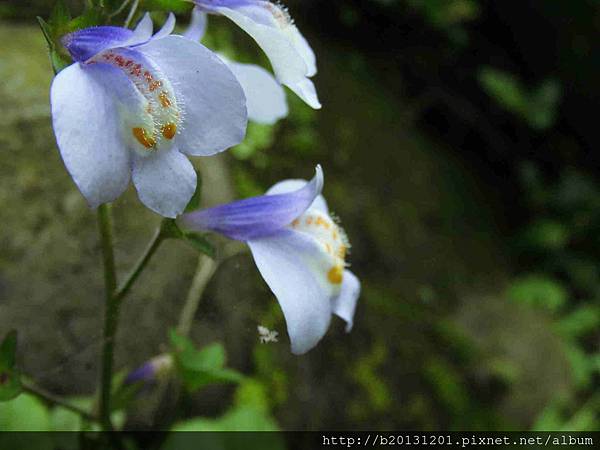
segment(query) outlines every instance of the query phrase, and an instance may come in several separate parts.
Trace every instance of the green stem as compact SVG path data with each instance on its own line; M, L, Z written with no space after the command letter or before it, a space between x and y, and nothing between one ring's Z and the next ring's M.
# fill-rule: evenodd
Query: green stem
M165 222L158 228L143 254L134 267L126 279L116 291L113 296L114 301L120 303L127 295L145 268L148 263L159 247L162 242L166 239L167 235L164 224Z
M98 418L87 411L47 391L40 387L28 383L22 382L22 390L35 396L50 404L64 408L73 412L79 415L83 418L91 422L98 422Z
M110 19L111 19L117 16L124 11L128 4L131 0L124 0L122 4L119 6L117 10L116 10L107 17Z
M104 326L100 388L100 419L105 432L113 430L110 414L111 380L112 380L114 345L114 339L117 328L119 309L119 302L114 300L113 294L116 288L116 273L114 260L112 212L110 204L103 204L98 209L98 221L103 259L105 291L105 307Z

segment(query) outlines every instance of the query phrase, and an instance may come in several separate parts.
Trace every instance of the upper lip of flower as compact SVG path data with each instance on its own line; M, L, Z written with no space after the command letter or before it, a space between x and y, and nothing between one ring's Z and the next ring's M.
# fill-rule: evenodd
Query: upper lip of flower
M179 219L183 226L193 229L214 231L236 240L246 241L271 235L289 225L309 208L316 198L322 191L324 180L323 172L320 166L317 166L314 178L302 188L290 193L259 196L182 215Z

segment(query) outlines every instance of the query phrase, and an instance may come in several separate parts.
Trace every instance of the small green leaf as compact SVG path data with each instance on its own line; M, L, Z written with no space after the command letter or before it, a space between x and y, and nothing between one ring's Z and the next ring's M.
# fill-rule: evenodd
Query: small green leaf
M205 347L199 351L195 351L191 354L183 361L183 365L190 370L204 370L214 368L223 367L226 358L224 349L222 345L217 343L215 343Z
M600 308L598 305L584 305L576 309L569 314L563 317L558 321L557 326L558 331L564 336L570 338L578 338L592 332L600 327Z
M525 244L535 249L544 250L559 250L563 248L568 244L571 237L569 228L558 221L546 219L540 219L527 228L523 236Z
M24 394L13 400L3 404L0 408L0 430L5 431L34 431L38 432L50 430L50 417L48 409L43 402L32 395ZM46 437L45 442L48 444L42 448L51 450L52 446L48 445L49 441ZM3 445L3 448L12 448ZM41 448L37 446L33 448Z
M512 301L534 307L540 307L552 311L557 311L567 302L569 295L565 288L558 282L551 278L539 275L529 275L529 276L518 279L513 282L509 288L507 294Z
M226 383L236 383L243 379L242 375L230 369L224 368L226 358L225 351L222 345L218 343L212 344L199 350L196 349L190 340L171 331L170 338L174 351L174 357L176 364L177 370L188 391L193 392L198 390L208 385Z
M37 15L37 20L40 26L42 32L45 38L48 45L51 49L54 48L54 41L52 37L52 33L51 29L49 25L42 17L38 16Z
M184 233L184 239L193 247L198 251L214 259L216 255L216 250L214 246L201 234L192 232Z
M38 16L37 19L43 34L45 38L48 45L49 55L53 70L55 74L59 72L70 64L70 60L66 55L62 55L57 48L54 37L55 36L55 32L50 26L44 19Z
M214 259L216 255L216 248L201 234L193 232L185 232L181 230L174 219L163 219L161 226L161 233L165 239L181 239L187 242L198 251Z
M16 367L17 331L11 331L6 336L0 345L0 402L4 402L15 398L22 392L22 388L19 374Z

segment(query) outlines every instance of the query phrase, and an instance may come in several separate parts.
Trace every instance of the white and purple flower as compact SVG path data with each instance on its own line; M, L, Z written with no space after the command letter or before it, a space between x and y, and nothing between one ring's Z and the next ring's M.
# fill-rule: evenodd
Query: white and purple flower
M313 50L295 25L288 11L282 6L267 0L189 0L196 4L196 8L202 12L225 16L235 23L253 38L265 53L269 59L276 77L279 82L287 86L311 107L317 109L321 108L315 87L310 78L317 74L316 58Z
M258 123L271 125L288 115L288 108L284 89L268 71L258 65L237 63L229 60L223 55L217 54L234 74L243 88L246 99L249 120ZM202 39L205 33L207 24L207 15L198 9L194 8L190 25L183 35L189 39L198 42Z
M302 180L287 180L276 184L264 195L182 215L179 219L180 226L197 231L213 231L233 239L247 242L261 274L279 301L285 317L293 353L302 354L314 347L325 334L333 313L347 322L346 330L350 331L353 325L353 317L360 291L360 282L346 267L345 261L349 245L346 235L330 214L325 200L321 194L323 183L323 173L318 165L314 179L309 182Z
M65 35L61 40L75 62L56 75L51 88L51 98L53 125L62 158L79 189L92 207L115 200L127 187L131 177L143 204L165 217L175 217L183 211L196 189L196 173L186 155L197 156L213 155L241 142L245 134L247 115L243 90L234 75L216 55L201 45L179 36L170 35L176 21L172 15L161 30L152 36L152 20L146 15L135 30L110 26L91 27Z

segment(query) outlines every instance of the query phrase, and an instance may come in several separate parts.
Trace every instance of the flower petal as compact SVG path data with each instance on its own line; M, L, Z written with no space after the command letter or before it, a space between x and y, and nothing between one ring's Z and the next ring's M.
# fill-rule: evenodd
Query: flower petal
M153 155L141 156L136 154L133 165L133 181L140 199L146 206L164 217L174 218L183 211L196 190L196 173L188 158L173 147L172 149L165 151L160 151Z
M320 109L322 106L318 98L317 92L313 82L309 78L305 78L293 83L284 83L297 95L307 104L314 109Z
M167 19L162 27L151 39L161 39L171 34L175 27L176 23L176 19L174 13L170 12Z
M300 32L297 27L294 26L291 32L293 42L296 49L300 55L301 55L307 66L308 71L306 75L308 77L312 77L317 74L317 69L316 58L315 54L310 45L306 39Z
M200 44L179 36L169 36L159 40L154 40L136 49L152 59L159 67L164 74L174 85L184 110L183 129L178 137L178 144L182 152L198 156L206 156L218 153L242 141L244 137L247 123L247 114L243 90L233 74L215 54Z
M248 117L252 121L263 124L273 124L288 115L288 108L284 89L282 87L269 72L259 66L250 64L241 64L225 60L221 55L219 55L226 63L236 77L243 89L246 96L247 103Z
M124 46L129 46L138 45L146 42L152 38L153 28L153 22L149 13L147 11L142 18L138 23L134 29L132 38Z
M360 295L361 286L359 279L351 272L345 269L343 276L343 280L340 294L332 300L333 313L344 320L346 323L346 332L351 332L353 325L353 319L358 299Z
M291 179L279 182L272 186L266 193L266 195L277 195L291 192L299 190L303 188L307 184L307 180L297 179ZM315 198L313 202L308 209L315 209L328 215L329 215L329 210L325 199L322 194L318 194Z
M318 110L321 106L312 82L306 78L316 73L314 54L298 30L277 5L262 1L256 1L249 5L245 3L229 7L221 6L211 10L227 17L250 35L258 44L269 58L277 79L283 84L289 87L310 106ZM288 22L282 24L282 20Z
M199 8L195 7L192 12L192 17L189 26L185 32L184 32L183 36L193 41L197 42L201 41L205 34L207 26L207 14L201 11Z
M325 334L330 324L332 307L329 295L315 276L312 264L321 265L322 253L316 242L303 234L289 230L285 230L271 237L249 241L248 243L258 269L277 299L284 313L293 354L303 354L313 348Z
M55 77L51 89L51 101L53 125L59 149L64 162L79 189L92 207L114 200L125 190L129 182L130 174L129 154L123 140L119 109L126 105L127 94L134 94L126 77L113 68L101 65L86 66L76 63L66 68ZM118 102L115 96L120 96L123 103Z
M317 165L315 177L310 183L306 183L299 189L293 192L279 195L267 195L255 197L186 214L179 219L182 226L196 231L214 231L236 240L246 241L271 235L284 228L303 213L320 193L323 186L323 175L321 167Z

